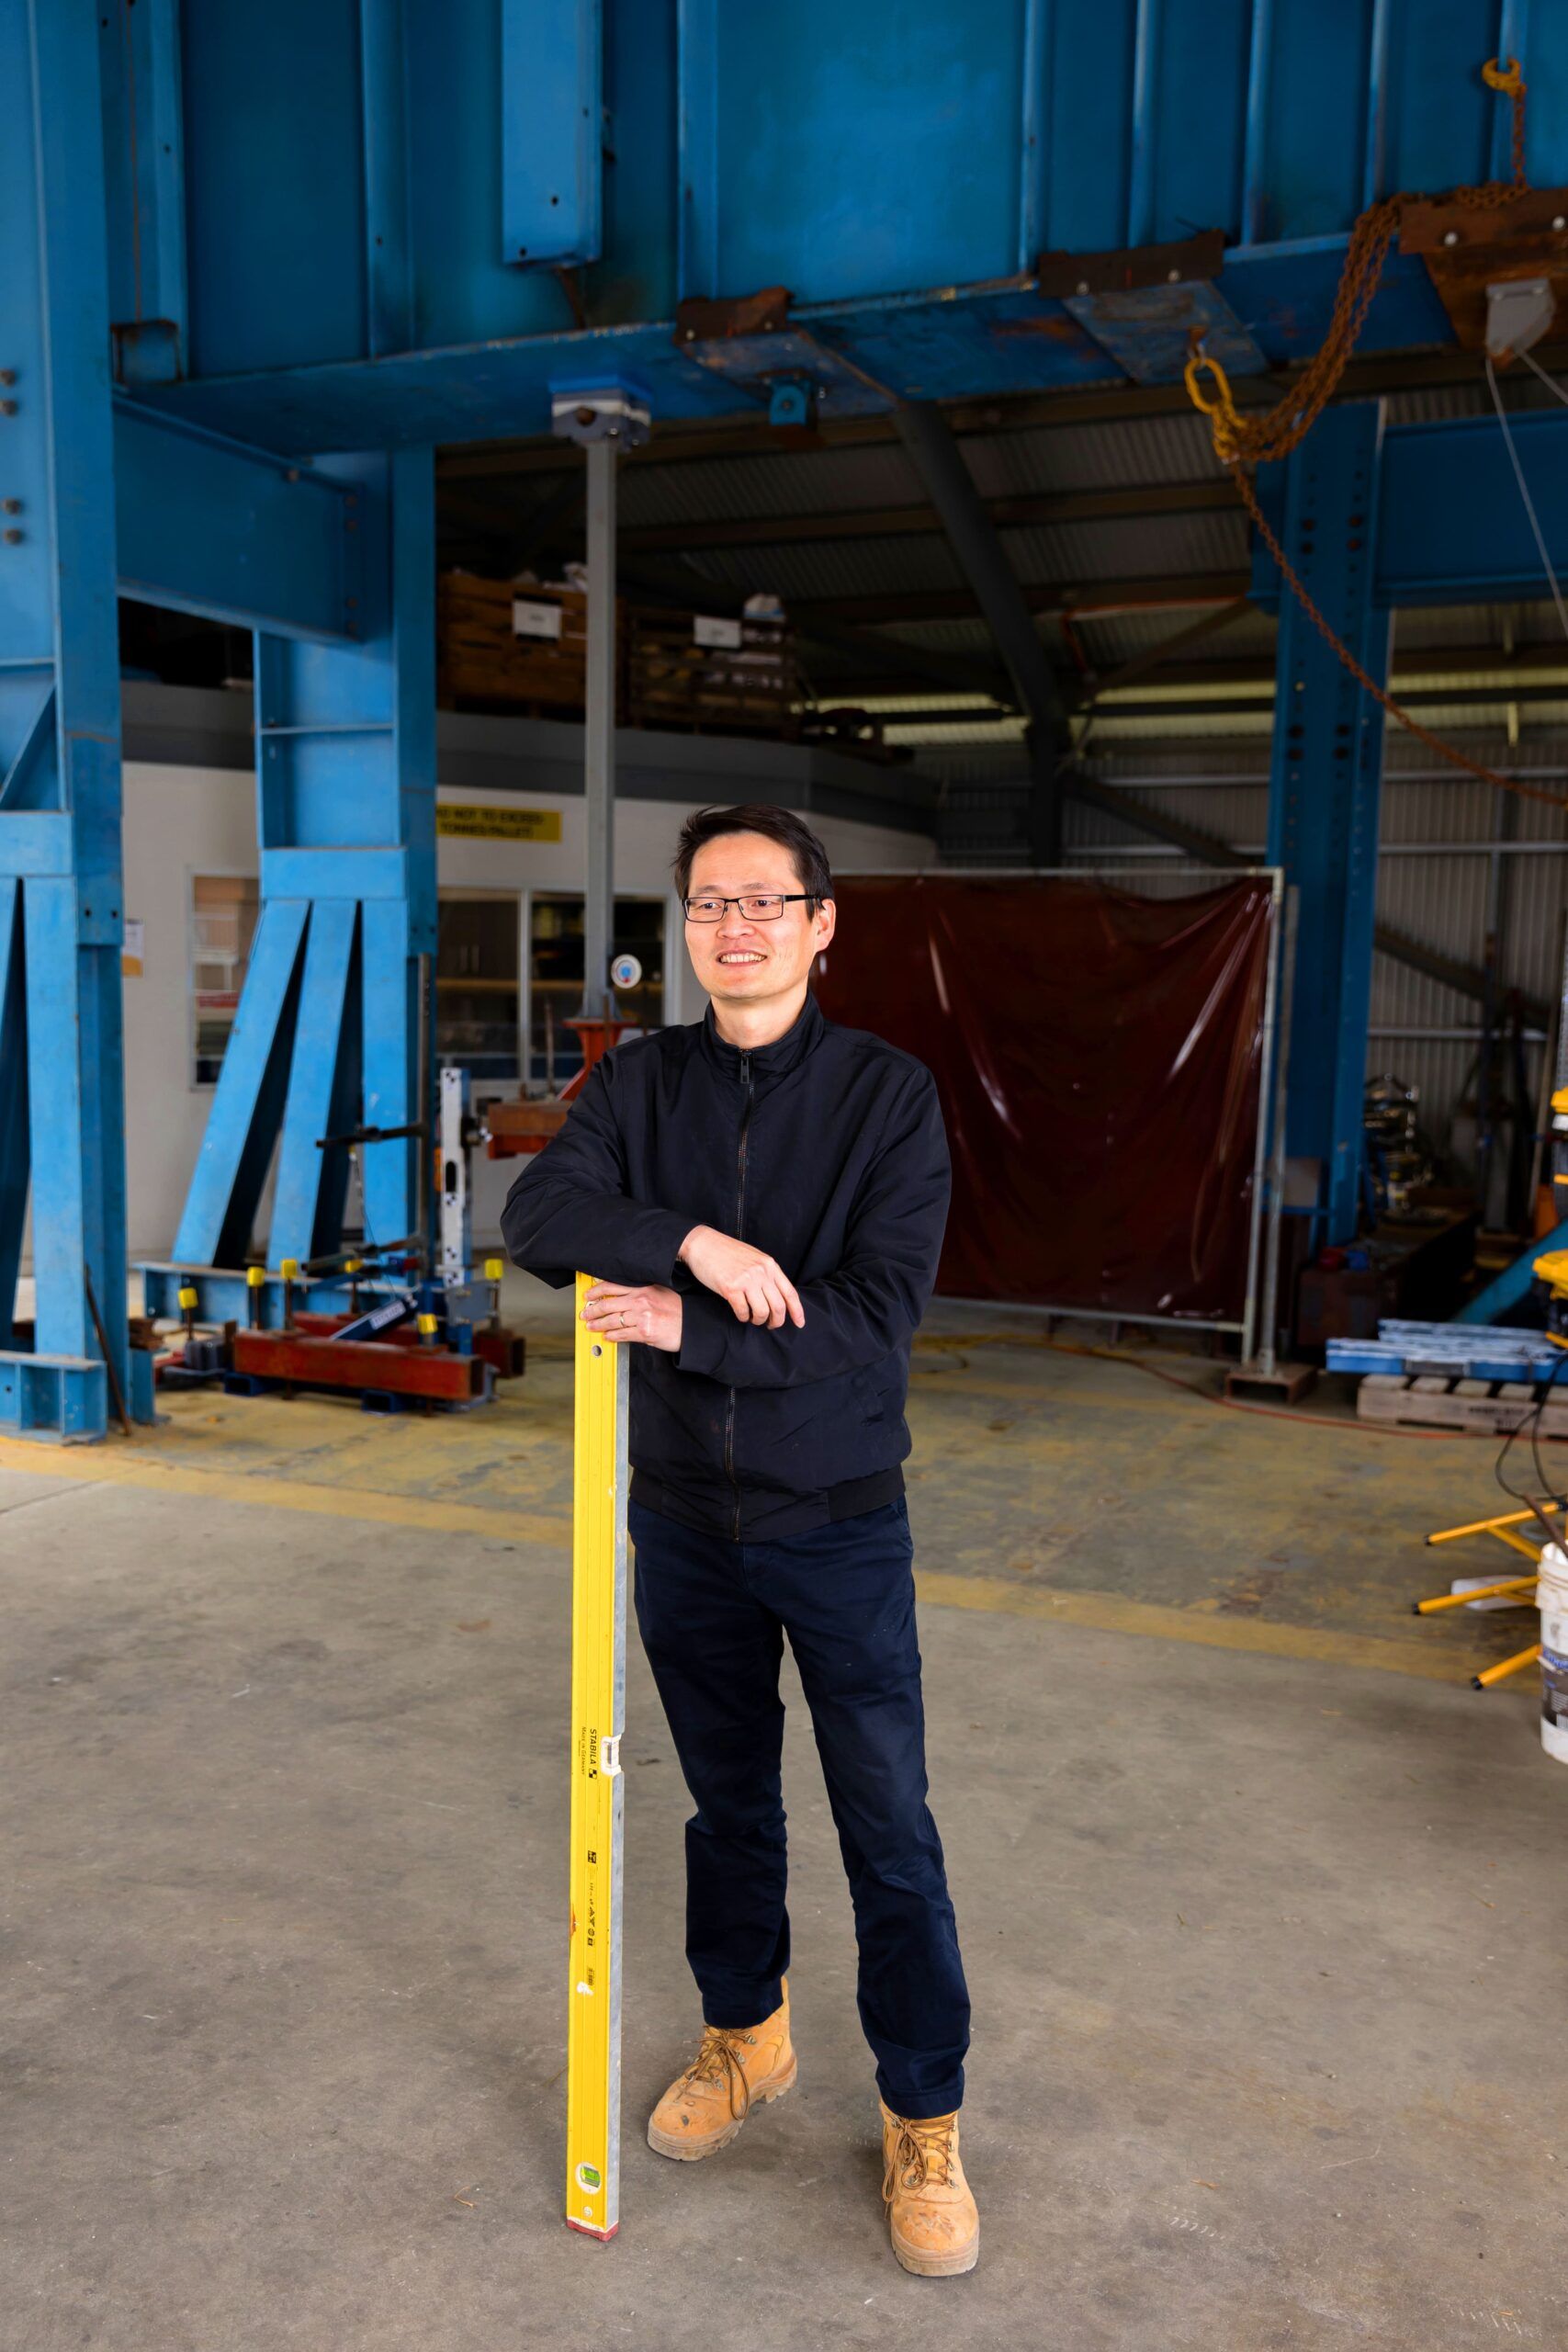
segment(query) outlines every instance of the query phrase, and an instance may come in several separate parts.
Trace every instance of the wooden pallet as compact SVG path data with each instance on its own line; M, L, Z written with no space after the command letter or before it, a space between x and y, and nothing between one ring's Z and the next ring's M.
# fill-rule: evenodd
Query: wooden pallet
M1392 1425L1438 1427L1500 1436L1513 1431L1546 1393L1545 1385L1441 1376L1369 1374L1361 1379L1358 1394L1358 1417L1363 1420ZM1542 1437L1568 1438L1568 1393L1561 1391L1544 1406L1540 1426Z
M699 646L691 616L617 600L616 700L621 724L759 733L789 738L799 732L795 710L801 691L790 629L784 623L743 620L739 647ZM581 592L543 587L524 589L453 571L437 582L438 694L443 704L473 703L547 712L581 709L585 691L586 599ZM515 599L560 612L560 635L553 639L517 635L513 622Z
M570 591L524 590L462 572L449 572L439 579L437 599L438 689L442 701L474 700L556 709L581 707L584 693L586 642L586 597ZM553 640L517 636L513 626L513 599L521 595L533 603L559 608L562 634Z
M1318 1374L1314 1365L1285 1362L1266 1374L1254 1363L1233 1366L1226 1372L1224 1387L1227 1400L1240 1402L1263 1402L1293 1407L1314 1386Z
M800 692L789 630L784 624L743 621L738 649L697 645L689 617L633 605L629 607L625 684L627 722L635 726L672 725L787 734L794 729L793 709Z

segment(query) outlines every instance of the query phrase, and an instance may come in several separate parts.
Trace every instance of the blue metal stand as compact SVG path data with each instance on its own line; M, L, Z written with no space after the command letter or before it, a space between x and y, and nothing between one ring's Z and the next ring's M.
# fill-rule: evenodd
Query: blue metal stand
M364 643L351 649L256 635L256 719L262 908L243 990L175 1247L176 1265L239 1267L244 1261L275 1146L279 1153L268 1259L307 1261L339 1246L349 1167L343 1147L321 1150L319 1139L357 1126L424 1126L425 1133L362 1148L367 1240L387 1245L417 1233L421 1213L418 1154L433 1136L433 1102L421 1073L436 919L434 820L434 496L431 453L340 461L331 469L356 485L352 514L364 548Z
M93 1437L105 1433L108 1389L88 1294L96 1300L122 1396L130 1394L127 1328L120 974L121 936L119 705L104 175L96 12L83 0L17 0L0 10L0 85L12 96L0 152L0 284L4 288L4 345L0 349L0 1426L39 1435ZM30 1349L17 1326L15 1296L31 1175L37 1308Z
M1292 596L1280 604L1268 855L1299 891L1299 924L1290 1048L1286 1150L1321 1162L1326 1239L1346 1242L1357 1230L1362 1149L1362 1109L1372 951L1384 714L1344 666ZM1328 621L1378 684L1386 679L1392 616L1374 604L1376 528L1382 430L1381 403L1349 405L1325 413L1288 464L1281 545Z

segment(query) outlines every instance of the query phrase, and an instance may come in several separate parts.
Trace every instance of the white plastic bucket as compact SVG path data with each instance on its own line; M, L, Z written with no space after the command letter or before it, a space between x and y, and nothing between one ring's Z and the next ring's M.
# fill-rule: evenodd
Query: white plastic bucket
M1542 1690L1541 1739L1548 1754L1568 1764L1568 1555L1561 1544L1551 1544L1541 1553L1537 1589L1537 1600L1540 1620Z

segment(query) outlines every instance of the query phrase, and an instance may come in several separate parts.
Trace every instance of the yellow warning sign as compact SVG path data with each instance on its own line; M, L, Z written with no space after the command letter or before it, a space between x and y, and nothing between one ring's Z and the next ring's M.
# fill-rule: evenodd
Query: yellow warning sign
M560 809L475 804L437 803L436 826L438 836L556 842L563 839Z

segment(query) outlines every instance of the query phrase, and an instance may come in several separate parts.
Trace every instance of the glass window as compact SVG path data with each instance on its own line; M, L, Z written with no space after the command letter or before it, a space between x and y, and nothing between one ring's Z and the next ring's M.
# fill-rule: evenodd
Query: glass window
M239 1004L258 915L259 889L254 877L193 876L192 980L194 1073L197 1085L215 1085Z
M575 1033L563 1024L581 1011L583 985L583 901L581 894L534 894L530 910L530 997L529 1080L536 1090L557 1091L581 1066L581 1055ZM614 991L616 1015L649 1028L660 1027L664 1020L664 899L627 897L615 900L612 954L634 953L643 968L637 988Z
M517 894L442 894L440 898L436 982L436 1055L440 1065L465 1068L475 1080L517 1081L520 1076L520 902Z

